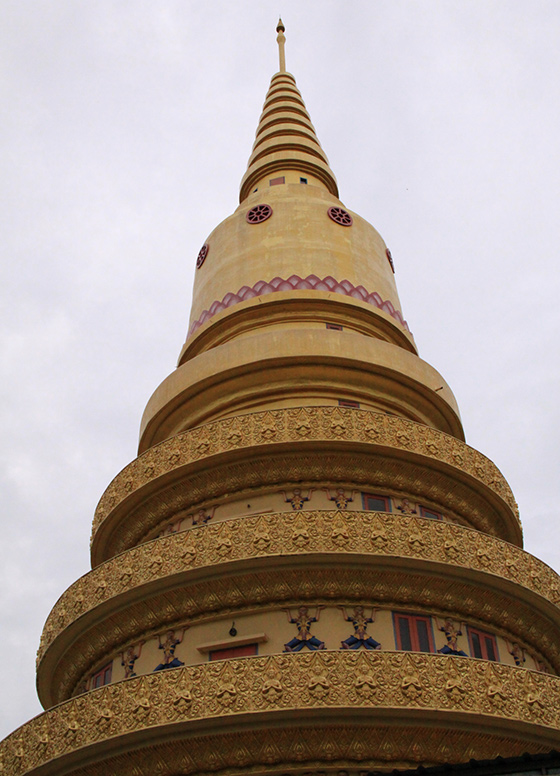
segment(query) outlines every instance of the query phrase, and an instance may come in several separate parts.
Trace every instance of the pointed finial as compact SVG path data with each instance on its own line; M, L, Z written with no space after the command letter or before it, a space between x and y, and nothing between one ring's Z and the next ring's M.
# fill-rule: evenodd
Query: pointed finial
M279 48L279 72L286 72L285 55L285 43L286 39L284 35L285 27L280 17L276 30L278 34L277 39L278 44Z

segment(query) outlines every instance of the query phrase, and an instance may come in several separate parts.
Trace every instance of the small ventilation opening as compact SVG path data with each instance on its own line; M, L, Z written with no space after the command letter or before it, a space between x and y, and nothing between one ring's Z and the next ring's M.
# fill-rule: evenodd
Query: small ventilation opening
M342 407L359 409L360 407L360 403L356 401L343 399L339 399L338 401L338 405Z
M389 497L366 493L362 493L362 501L364 510L386 512L391 512L391 503Z
M270 179L269 184L271 186L285 184L285 176L281 176L273 179Z
M210 651L209 656L210 661L220 660L257 655L258 653L258 644L248 644L246 645L241 645Z
M302 184L306 184L308 183L308 179L303 177L300 177L300 183Z

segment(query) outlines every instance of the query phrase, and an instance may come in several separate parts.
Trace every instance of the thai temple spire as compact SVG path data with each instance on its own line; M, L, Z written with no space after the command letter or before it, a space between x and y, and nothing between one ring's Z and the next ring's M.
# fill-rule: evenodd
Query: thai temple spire
M248 163L248 168L241 182L240 195L240 202L243 202L262 181L273 175L277 177L287 173L294 180L296 171L304 176L310 175L316 183L322 183L332 195L338 197L338 189L335 176L330 168L328 160L321 147L293 75L286 71L284 26L280 18L277 28L279 51L279 72L273 76L265 101L257 130L252 154Z
M142 418L138 456L115 477L101 498L93 518L90 570L61 596L45 623L37 658L37 689L45 711L0 743L0 774L11 776L180 776L320 776L360 774L541 753L560 748L560 577L524 550L516 502L503 474L483 454L466 445L457 404L442 375L420 358L400 305L391 254L377 229L339 200L336 182L284 58L284 24L277 27L281 71L272 77L237 208L206 237L197 257L190 324L177 367L152 394Z
M285 51L285 43L286 39L284 34L285 30L281 17L279 20L276 30L278 34L277 39L278 44L279 48L279 72L283 73L286 72Z

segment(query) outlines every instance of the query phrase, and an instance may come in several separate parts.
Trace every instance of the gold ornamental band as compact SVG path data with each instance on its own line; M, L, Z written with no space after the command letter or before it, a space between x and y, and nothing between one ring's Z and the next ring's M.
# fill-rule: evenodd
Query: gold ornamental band
M125 510L128 503L133 506L146 497L145 489L161 477L169 481L182 475L182 470L196 462L210 463L211 458L258 447L260 456L274 451L274 446L289 445L291 450L297 450L300 445L320 442L323 449L340 449L342 443L367 444L373 453L386 455L391 451L424 460L434 469L434 463L450 467L459 475L485 487L503 503L502 511L508 513L510 540L521 545L521 530L516 503L508 484L494 463L477 451L456 438L419 423L383 413L338 407L322 406L293 408L254 413L223 419L183 432L149 449L121 471L110 484L99 502L93 521L92 542L95 550L96 535L116 510ZM123 533L123 525L118 532Z
M346 511L313 511L294 513L275 513L236 518L159 538L111 559L79 579L63 594L47 618L38 654L39 689L44 703L56 702L70 694L81 673L125 642L154 627L136 609L138 601L149 600L172 620L200 616L200 611L243 609L269 596L271 605L279 600L274 584L267 594L263 589L266 570L274 566L272 577L289 591L291 585L302 577L301 565L314 567L309 593L327 601L334 597L353 599L358 595L391 602L402 595L421 608L443 609L499 626L518 641L531 632L531 645L558 669L560 665L558 629L560 594L560 577L543 562L515 546L473 530L427 518L383 513ZM75 651L69 664L68 654L64 659L66 679L52 698L42 682L47 673L49 677L70 646ZM334 581L328 570L316 568L310 557L336 557L341 568ZM431 564L430 574L420 585L418 562ZM256 580L242 578L249 568L259 571L258 591L251 592ZM109 622L113 612L120 611L117 632ZM362 584L356 584L355 564L360 564ZM293 589L288 597L304 597L304 590ZM228 590L224 580L233 576L238 581ZM482 602L476 591L482 582L486 591ZM518 622L521 610L525 619L521 630ZM217 566L222 568L219 578L214 575ZM49 652L48 666L41 664ZM212 578L202 579L201 574L210 573ZM273 565L282 560L282 569ZM95 626L102 634L89 630Z
M262 729L267 729L280 714L298 714L301 724L319 710L322 721L332 708L339 723L347 716L354 720L366 711L363 721L371 730L392 718L394 727L414 725L469 730L474 740L479 733L498 733L522 744L529 751L541 751L560 746L560 678L477 659L408 652L344 651L270 656L211 662L196 666L173 669L119 682L70 700L42 714L14 732L0 744L0 773L20 776L37 772L48 762L51 766L40 773L73 772L56 766L56 761L83 749L90 763L101 757L104 745L110 744L113 751L156 744L159 736L184 738L189 735L189 724L205 720L215 731L237 716L237 725L252 730L255 711ZM255 763L262 752L248 752L248 762Z

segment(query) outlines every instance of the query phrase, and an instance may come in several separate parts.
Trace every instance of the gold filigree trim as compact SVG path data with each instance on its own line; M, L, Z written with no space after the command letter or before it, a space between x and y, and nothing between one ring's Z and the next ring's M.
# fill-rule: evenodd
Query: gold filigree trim
M512 735L449 729L444 727L396 726L377 724L373 727L361 724L330 724L330 719L316 720L309 726L276 726L272 728L231 732L220 730L207 735L193 735L131 750L120 749L118 754L99 755L96 763L85 765L79 763L76 768L65 772L66 776L105 776L109 773L121 776L143 776L147 774L170 776L212 773L221 776L340 776L342 768L343 776L363 776L366 771L393 768L416 768L420 763L425 766L447 763L467 762L472 758L480 760L492 759L500 755L519 756L529 750L533 753L550 751L550 746L515 739ZM59 776L61 760L57 759L41 771L42 776Z
M84 614L116 597L175 574L255 558L326 553L342 556L358 554L371 558L370 563L375 566L375 557L413 558L486 573L523 587L557 605L560 601L560 578L549 566L519 548L495 538L467 528L422 517L358 511L304 511L295 513L271 513L228 520L160 538L130 550L104 563L79 579L63 594L49 615L42 634L38 657L40 663L48 648L62 631Z
M249 449L244 460L225 462L221 456L209 459L198 472L192 467L184 467L179 478L170 484L163 478L140 490L136 496L118 506L101 527L92 546L92 559L94 567L116 555L153 538L180 513L184 513L188 504L219 504L226 493L246 494L250 499L253 492L277 491L283 485L306 482L315 488L328 487L334 482L342 482L357 490L407 495L418 501L429 501L439 511L453 515L459 523L521 546L519 533L511 509L494 497L491 504L486 489L458 479L456 470L426 466L426 460L385 456L381 448L328 451L319 447L305 448L296 445L289 451L283 446L265 456Z
M335 652L259 657L209 663L161 672L120 682L73 699L29 721L0 744L0 762L4 772L17 776L31 772L48 762L89 746L88 759L97 746L121 736L137 734L136 746L150 729L150 746L157 742L156 727L165 726L165 737L172 735L175 724L178 737L188 736L187 721L221 719L220 726L238 715L249 715L238 721L250 730L255 723L266 730L268 712L298 713L304 726L306 712L336 710L338 723L345 718L355 719L367 709L366 726L393 717L397 728L425 718L428 729L435 724L454 730L469 729L472 734L499 732L503 737L510 729L513 742L525 741L531 746L557 746L560 741L560 678L475 659L402 652ZM279 753L279 758L290 760L290 751Z
M132 462L115 477L101 498L94 517L92 539L113 510L128 497L156 479L195 462L221 454L245 448L314 442L327 444L342 443L365 443L379 449L389 448L436 461L451 466L486 486L509 506L520 528L516 503L510 488L495 464L479 452L454 437L419 423L381 413L337 407L306 407L254 413L218 420L181 433L151 448Z

